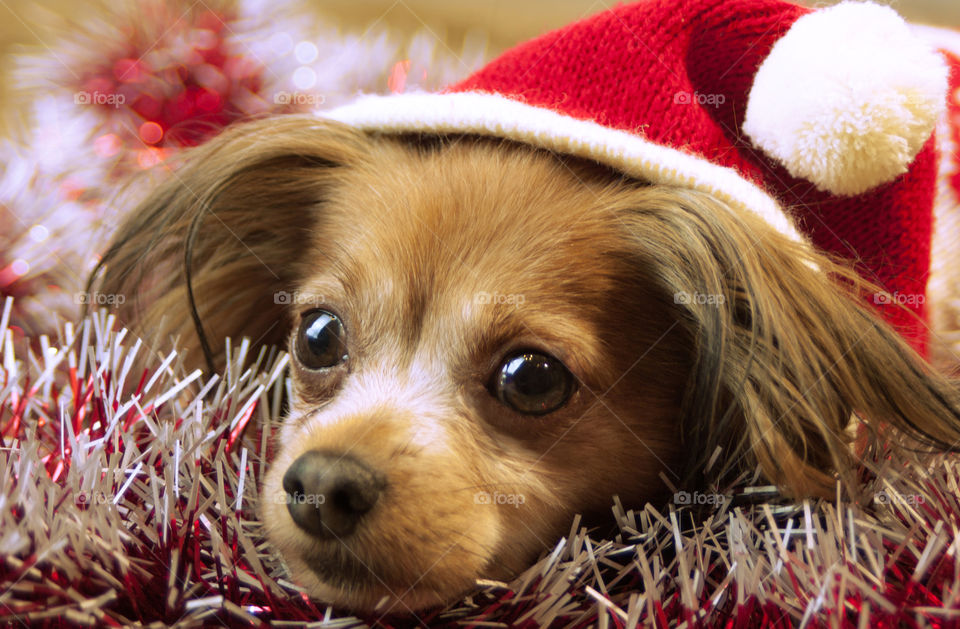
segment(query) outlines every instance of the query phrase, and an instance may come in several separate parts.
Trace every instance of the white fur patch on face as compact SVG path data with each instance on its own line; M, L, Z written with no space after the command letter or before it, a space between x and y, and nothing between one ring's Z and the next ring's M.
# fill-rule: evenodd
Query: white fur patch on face
M339 423L354 420L359 417L388 416L404 418L409 427L407 438L411 444L428 451L444 451L448 449L447 418L451 416L454 392L446 369L422 360L415 361L401 371L397 370L395 362L385 361L365 368L347 376L342 388L328 404L310 414L296 429L300 436L291 435L287 443L300 443L299 439L307 435L322 437L323 433Z

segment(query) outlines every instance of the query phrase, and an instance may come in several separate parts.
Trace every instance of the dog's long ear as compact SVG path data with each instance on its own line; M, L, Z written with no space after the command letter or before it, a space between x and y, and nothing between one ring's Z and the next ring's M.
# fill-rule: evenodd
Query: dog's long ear
M760 466L767 477L794 495L834 495L837 476L852 490L856 455L850 447L855 417L876 433L889 425L925 447L952 451L960 441L960 395L957 383L933 371L895 332L864 304L862 296L875 290L844 265L815 252L810 246L790 241L756 217L744 216L704 193L651 187L642 191L635 207L624 218L644 260L646 275L675 301L676 313L686 331L693 366L682 409L683 433L695 455L690 461L688 480L713 481ZM697 478L718 447L723 448L706 478Z
M124 297L119 312L120 321L148 340L166 345L171 337L179 338L179 347L188 349L189 365L219 369L223 364L223 338L246 336L261 344L283 341L284 291L291 291L308 250L309 237L328 190L344 167L363 159L369 143L359 132L309 116L291 116L255 121L233 128L188 154L181 166L172 170L167 181L130 214L92 274L87 289Z

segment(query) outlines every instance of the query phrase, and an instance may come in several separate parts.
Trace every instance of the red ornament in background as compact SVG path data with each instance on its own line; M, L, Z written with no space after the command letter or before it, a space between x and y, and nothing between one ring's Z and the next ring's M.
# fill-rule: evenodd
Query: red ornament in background
M263 65L249 56L229 38L231 31L228 26L235 17L229 12L204 11L189 19L175 19L154 42L146 31L136 31L80 81L81 97L99 108L104 117L116 122L117 130L132 150L144 150L150 147L174 148L197 145L238 119L266 111L270 106L260 94L263 87ZM140 167L151 167L158 160L139 157Z

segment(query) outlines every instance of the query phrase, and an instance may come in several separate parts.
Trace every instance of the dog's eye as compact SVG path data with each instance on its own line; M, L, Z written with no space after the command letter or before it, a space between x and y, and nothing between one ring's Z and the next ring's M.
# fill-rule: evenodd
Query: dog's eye
M332 367L346 360L347 354L344 328L338 317L332 313L324 310L314 310L303 316L295 344L295 351L297 359L308 369L319 369Z
M492 384L492 392L502 403L521 413L539 415L554 411L566 402L573 390L573 376L559 360L548 355L530 351L525 351L509 357L502 363L495 374Z

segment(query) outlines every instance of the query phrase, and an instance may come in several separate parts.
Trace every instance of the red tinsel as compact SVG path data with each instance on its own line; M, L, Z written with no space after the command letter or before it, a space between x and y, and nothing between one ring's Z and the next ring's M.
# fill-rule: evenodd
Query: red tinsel
M960 619L960 536L957 457L920 458L888 454L868 468L876 499L867 507L843 500L793 504L751 503L741 491L709 513L674 507L632 510L613 504L620 531L610 539L591 538L575 519L570 534L513 583L481 582L465 600L409 618L372 615L357 619L307 599L287 578L282 560L270 551L257 521L259 490L284 389L285 355L247 357L247 342L229 351L231 367L222 380L183 372L176 353L156 354L115 328L112 319L100 314L76 328L65 326L61 340L33 356L15 356L7 321L13 308L7 301L0 327L0 435L0 623L48 626L150 624L254 626L328 619L328 626L486 626L631 627L639 623L667 626L783 627L855 627L950 626Z

